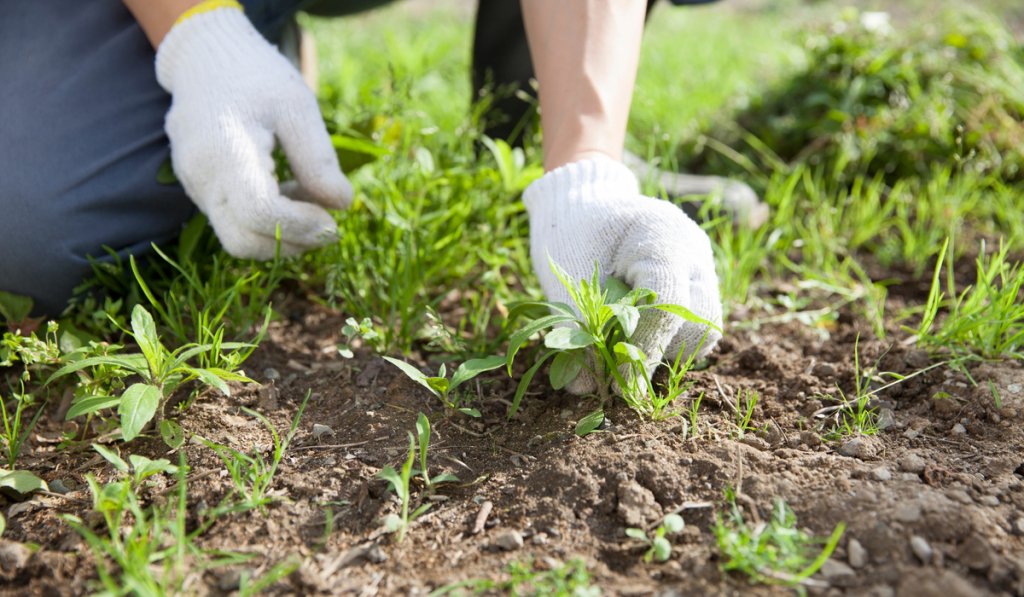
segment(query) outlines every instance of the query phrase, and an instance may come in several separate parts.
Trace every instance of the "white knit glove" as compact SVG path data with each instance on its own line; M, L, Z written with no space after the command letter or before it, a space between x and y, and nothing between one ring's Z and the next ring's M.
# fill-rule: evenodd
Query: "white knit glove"
M172 95L172 104L164 126L171 143L173 169L190 198L207 216L226 251L237 257L273 258L279 226L282 254L293 255L337 239L336 223L324 208L345 208L352 202L352 187L340 168L314 95L284 57L257 32L240 8L221 6L205 12L199 12L177 22L160 45L156 57L156 74L160 85ZM297 181L280 185L275 178L272 154L276 137L286 153Z
M531 255L535 272L549 301L573 304L566 290L550 268L549 258L567 272L573 280L590 279L597 261L602 283L610 275L635 288L646 288L657 292L657 302L682 305L697 315L721 327L722 311L710 240L703 230L672 203L640 195L638 180L625 165L607 158L575 162L550 172L526 188L523 199L530 217ZM720 332L655 309L645 310L630 341L647 355L646 369L651 375L663 358L673 358L685 347L684 359L700 345L700 358L710 352L721 337ZM595 389L593 376L581 375L567 388L574 393L589 393ZM707 339L699 345L706 331Z

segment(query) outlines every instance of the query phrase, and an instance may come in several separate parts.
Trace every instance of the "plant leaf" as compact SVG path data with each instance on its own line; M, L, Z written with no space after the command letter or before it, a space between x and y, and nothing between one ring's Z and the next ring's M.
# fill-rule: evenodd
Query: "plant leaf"
M49 490L46 482L31 472L26 470L19 470L7 471L0 468L0 489L8 489L21 496L25 496L38 490Z
M548 351L528 369L520 380L516 390L512 404L508 409L507 418L511 419L518 410L521 400L525 393L533 377L547 359L557 354L555 351Z
M678 514L674 513L670 513L664 517L662 526L668 534L673 534L681 532L685 528L685 523L682 517Z
M224 380L216 373L208 369L194 368L187 369L190 374L194 375L198 378L205 384L218 390L225 396L230 396L230 389Z
M592 345L596 342L594 336L584 330L577 328L560 327L553 330L545 336L545 347L557 350L569 350L588 347Z
M463 407L458 409L458 412L476 418L480 418L481 414L479 410L472 408Z
M163 348L160 343L153 317L140 303L133 308L131 319L131 325L134 339L139 346L148 363L153 374L157 375L161 372L163 364Z
M153 418L160 403L161 395L159 388L150 384L136 383L129 387L121 397L121 401L118 408L118 412L121 418L122 439L126 442L130 441L139 435L146 424Z
M637 363L645 363L646 359L646 355L636 346L626 342L619 342L614 346L613 350L616 356L616 360L617 364L622 364L630 362Z
M121 397L103 396L88 396L83 398L76 400L69 409L66 415L66 420L71 420L79 416L93 413L106 408L112 408L120 403Z
M632 305L620 304L609 304L605 306L614 314L620 325L626 338L631 337L635 331L640 317L640 310Z
M662 304L650 305L651 308L655 308L678 316L687 321L707 326L719 331L722 331L719 326L705 319L698 316L688 309L680 305L668 304Z
M562 351L557 353L552 362L549 372L549 379L553 389L558 390L562 389L576 378L580 373L583 367L583 360L578 351Z
M178 449L184 442L184 431L178 423L169 419L165 419L161 421L159 428L161 436L166 445L172 449Z
M387 466L377 473L378 477L388 482L391 489L398 497L404 501L405 489L402 479L398 472L392 466Z
M655 559L660 562L664 562L670 558L672 549L671 543L664 537L658 536L653 539L652 546L653 546Z
M587 415L578 421L575 428L576 435L580 437L584 437L599 428L604 421L605 417L603 410L597 410Z
M130 470L129 464L119 456L119 454L112 450L100 444L92 444L93 449L101 456L115 467L119 471L123 473L128 474Z
M459 366L453 374L450 384L450 390L454 391L458 386L484 372L496 369L502 367L506 361L505 357L500 355L494 355L483 358L467 360Z
M649 543L649 540L644 530L637 528L631 528L625 528L625 533L628 537L642 541L645 543Z
M432 393L437 396L441 394L427 382L428 376L413 366L401 360L386 356L381 357L396 367L401 370L404 374L417 383L428 389Z
M506 360L508 372L511 376L513 360L519 350L532 336L540 331L551 327L559 323L576 320L574 316L564 314L554 314L539 318L532 321L511 335Z

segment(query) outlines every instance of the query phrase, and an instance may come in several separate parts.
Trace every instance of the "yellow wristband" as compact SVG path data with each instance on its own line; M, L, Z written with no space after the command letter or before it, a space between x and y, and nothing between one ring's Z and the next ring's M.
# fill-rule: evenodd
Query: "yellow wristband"
M176 26L186 20L198 14L204 13L223 8L230 8L244 11L242 6L237 0L206 0L187 10L178 17L174 24Z

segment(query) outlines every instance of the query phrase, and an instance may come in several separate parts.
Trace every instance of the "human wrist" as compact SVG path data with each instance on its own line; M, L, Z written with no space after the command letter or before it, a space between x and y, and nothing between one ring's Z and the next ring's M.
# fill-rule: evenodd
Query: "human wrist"
M161 86L169 92L173 92L181 65L211 64L241 60L252 53L252 44L267 45L248 19L237 2L230 0L208 0L183 13L159 45L156 55L156 77Z
M603 154L598 154L592 157L571 162L560 166L550 171L527 187L523 196L524 205L531 214L557 207L582 206L610 199L619 200L625 197L637 196L640 192L638 179L624 164Z

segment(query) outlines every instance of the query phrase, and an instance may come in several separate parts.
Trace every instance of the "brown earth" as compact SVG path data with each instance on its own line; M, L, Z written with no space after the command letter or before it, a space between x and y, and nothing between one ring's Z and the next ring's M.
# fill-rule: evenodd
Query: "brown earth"
M580 556L605 595L788 594L791 588L751 585L741 576L722 573L712 526L727 487L734 488L748 521L766 520L776 497L786 499L806 531L826 537L841 520L848 527L830 563L813 578L812 595L1024 595L1024 366L1019 362L974 364L968 368L975 382L942 366L879 392L883 429L878 435L830 442L819 439L831 422L814 416L852 388L854 347L859 333L852 313L841 312L836 325L817 327L783 321L730 330L706 369L693 374L696 394L703 391L700 437L684 438L684 417L658 423L641 421L620 402L611 408L605 429L580 439L573 432L575 422L595 407L591 401L534 387L516 418L505 420L515 382L494 371L470 386L483 419L446 414L438 400L365 348L350 360L339 359L335 350L344 317L310 302L292 300L278 310L288 317L273 324L268 338L246 366L263 386L242 388L232 398L206 393L178 419L187 431L242 450L271 445L267 430L239 407L255 408L286 430L308 389L313 395L273 486L281 498L264 515L254 511L221 519L199 539L200 547L258 554L245 568L256 575L293 555L302 558L302 566L272 589L276 594L422 595L447 583L473 578L502 578L509 562L531 560L537 570ZM51 422L19 464L74 490L62 497L51 495L5 506L9 527L0 546L0 595L57 595L87 593L97 572L84 542L58 516L68 512L87 518L89 499L84 474L110 479L111 469L89 450L55 450L60 424ZM398 510L397 501L376 474L386 465L400 465L419 411L432 417L434 432L429 459L433 474L450 471L463 482L439 488L429 511L413 523L403 543L381 532L381 518ZM231 490L213 451L192 441L184 447L190 466L188 500L190 526ZM901 332L884 341L860 341L861 366L910 375L932 363L926 354L903 345ZM668 512L680 512L687 524L666 564L644 564L642 546L624 536L626 526L652 527ZM240 569L196 570L187 583L190 593L221 595L236 587ZM732 405L739 390L756 390L760 396L752 422L761 430L738 437ZM132 450L154 457L168 454L160 438L152 437L134 441ZM144 493L148 500L166 500L170 479ZM493 505L480 533L473 530L485 503ZM333 529L324 541L327 509L334 511ZM997 408L988 381L998 389L1001 407ZM31 555L16 543L38 544ZM332 430L314 437L313 424ZM425 499L417 484L413 501Z

